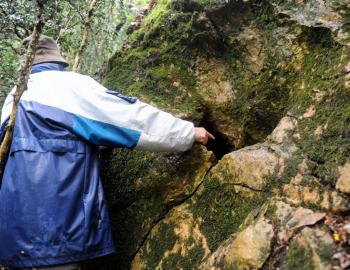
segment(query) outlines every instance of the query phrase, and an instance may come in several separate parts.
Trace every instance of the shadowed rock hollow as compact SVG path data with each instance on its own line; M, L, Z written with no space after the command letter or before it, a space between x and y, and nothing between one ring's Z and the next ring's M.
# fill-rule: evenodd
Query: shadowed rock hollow
M216 135L217 141L208 146L209 150L197 145L190 152L179 154L162 154L123 150L106 150L102 153L103 161L102 170L117 251L116 255L92 263L91 269L286 269L294 270L311 269L331 269L345 263L331 257L336 253L346 256L347 244L331 236L338 233L339 224L348 224L350 180L350 5L347 0L264 1L176 0L159 0L157 5L130 36L124 47L111 58L104 82L110 89L121 89L125 94L133 95L162 109L206 127Z

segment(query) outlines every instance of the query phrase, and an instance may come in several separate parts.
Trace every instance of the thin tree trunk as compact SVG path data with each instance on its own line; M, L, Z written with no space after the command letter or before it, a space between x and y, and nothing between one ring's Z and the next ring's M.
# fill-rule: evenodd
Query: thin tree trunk
M74 64L72 68L72 71L76 72L80 63L81 57L81 56L87 45L88 38L89 34L89 30L91 21L91 17L93 16L97 2L99 1L97 0L92 0L90 4L89 10L85 18L84 19L84 24L82 40L79 48L77 52L76 53Z
M7 124L5 135L0 147L0 186L9 152L12 140L13 132L17 110L18 103L23 93L26 89L27 84L29 77L30 69L33 63L37 45L39 40L39 37L45 24L43 15L45 6L47 0L39 0L37 1L39 8L38 21L33 30L30 41L28 47L26 51L26 55L25 60L21 63L20 75L17 82L16 86L16 90L13 96L13 105L8 125Z
M64 32L70 27L71 27L70 23L74 17L74 15L70 17L69 17L66 22L63 28L61 28L58 34L56 39L56 43L58 44L60 43L59 41Z

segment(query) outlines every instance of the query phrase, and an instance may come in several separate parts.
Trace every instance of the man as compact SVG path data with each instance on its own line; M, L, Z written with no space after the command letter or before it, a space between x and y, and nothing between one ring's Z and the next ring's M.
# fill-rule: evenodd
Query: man
M98 146L135 148L153 151L187 151L195 141L204 144L214 137L203 128L195 128L192 123L176 118L138 100L107 89L89 77L63 70L68 64L61 56L56 42L51 37L41 36L28 83L28 88L24 93L18 106L13 138L0 192L0 260L3 265L14 268L27 269L81 269L75 263L109 254L114 251L108 216L103 191L99 177L99 167ZM2 112L1 125L3 132L11 112L14 89L6 99ZM24 46L30 41L26 38Z

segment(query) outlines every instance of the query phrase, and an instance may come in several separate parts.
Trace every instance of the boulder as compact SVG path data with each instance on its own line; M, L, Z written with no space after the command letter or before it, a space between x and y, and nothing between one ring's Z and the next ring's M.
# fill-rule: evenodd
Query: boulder
M206 127L216 135L218 144L209 145L219 160L215 161L214 154L199 146L184 154L157 154L116 150L103 156L103 171L117 250L109 265L95 266L90 269L107 270L116 265L121 269L136 269L197 269L202 266L211 269L259 269L270 266L274 269L330 269L332 262L330 258L335 249L331 237L322 225L325 211L340 216L349 211L348 163L350 126L349 121L350 102L349 87L349 4L347 0L269 1L240 0L236 1L161 0L128 39L127 44L110 59L104 83L109 89L120 89L126 94L138 96L143 100L185 119Z
M218 166L212 169L212 173L221 181L243 186L249 188L262 191L269 183L269 177L275 176L280 173L284 165L291 156L287 153L282 151L279 146L266 143L264 144L259 144L243 148L225 155L219 162Z

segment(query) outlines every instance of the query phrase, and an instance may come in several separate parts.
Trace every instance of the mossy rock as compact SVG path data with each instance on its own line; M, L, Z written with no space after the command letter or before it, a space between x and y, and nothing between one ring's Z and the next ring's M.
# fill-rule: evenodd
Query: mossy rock
M189 200L169 212L152 230L149 236L134 259L132 269L197 269L201 263L205 256L217 249L221 243L227 239L230 235L238 231L245 218L253 211L258 211L260 207L266 198L267 194L257 192L227 183L222 183L213 176L209 174L194 196Z
M138 96L143 100L183 118L208 127L224 141L228 152L265 140L286 113L291 129L279 134L273 133L266 143L255 145L259 150L288 152L291 156L287 163L280 164L280 155L273 161L269 176L261 178L258 186L251 185L254 177L240 181L231 181L235 176L223 171L215 176L215 168L208 173L203 183L196 181L196 171L203 167L189 156L168 155L120 150L104 155L104 176L118 252L117 257L121 269L128 269L132 258L134 269L196 269L207 255L215 251L226 241L250 225L243 221L251 215L255 218L267 198L273 194L292 204L293 198L283 192L288 187L296 187L292 182L300 172L300 165L305 159L310 165L298 186L302 198L294 201L293 207L320 208L335 212L343 212L346 199L335 191L336 181L339 177L338 168L349 162L350 146L349 114L350 110L349 79L343 70L350 61L350 48L338 34L350 33L348 16L340 10L350 11L348 4L339 0L329 1L329 7L336 16L328 18L325 25L315 25L324 14L315 14L306 5L315 4L314 10L320 8L314 0L306 1L301 8L296 8L295 1L268 1L160 0L157 6L142 23L140 29L133 32L125 46L111 58L104 83L107 87ZM299 239L309 237L301 233L279 260L285 269L313 269L315 262L306 259L309 255L317 253L322 262L327 264L331 252L324 254L309 245L300 245ZM265 215L277 226L283 226L271 207ZM299 15L314 16L314 22L310 24L299 21ZM320 193L316 204L310 201L310 194ZM189 233L184 235L179 232L187 226ZM190 179L187 189L181 179ZM339 28L327 27L332 20ZM241 175L250 175L250 170ZM174 190L181 191L178 196Z
M121 269L128 269L131 261L133 257L155 224L168 212L171 207L180 203L192 195L202 182L204 177L216 161L213 153L208 151L203 146L197 145L189 151L185 153L175 154L164 154L125 150L120 149L114 150L105 150L103 157L104 161L102 165L104 186L107 187L106 194L109 205L111 223L117 249L116 256L114 257Z
M291 84L295 71L290 63L293 59L293 48L285 49L285 45L282 41L289 42L285 37L285 33L276 31L279 21L271 16L272 6L268 4L230 1L170 1L162 0L143 22L140 29L134 32L123 49L115 54L109 61L109 70L103 82L107 87L123 91L127 94L139 96L143 100L184 118L189 119L198 124L205 122L214 131L223 135L224 139L237 148L263 140L270 133L284 113L288 102Z

